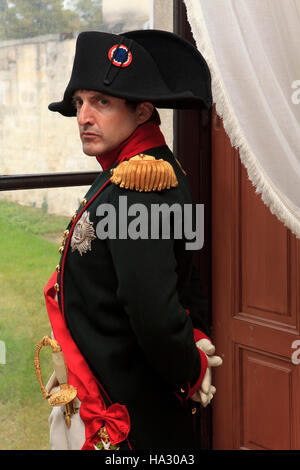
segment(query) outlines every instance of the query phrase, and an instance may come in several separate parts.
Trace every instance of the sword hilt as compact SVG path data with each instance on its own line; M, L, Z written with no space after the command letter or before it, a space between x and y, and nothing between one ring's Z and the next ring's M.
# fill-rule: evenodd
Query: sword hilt
M56 353L61 353L62 355L62 350L58 342L49 336L44 336L37 346L35 352L34 362L35 370L40 387L43 394L44 399L47 399L48 403L52 406L60 406L64 405L66 409L66 422L69 428L70 424L70 415L75 413L75 410L73 401L77 395L77 389L71 385L67 383L60 383L60 390L52 394L48 393L43 383L40 364L40 353L41 349L45 346L50 346L53 354Z

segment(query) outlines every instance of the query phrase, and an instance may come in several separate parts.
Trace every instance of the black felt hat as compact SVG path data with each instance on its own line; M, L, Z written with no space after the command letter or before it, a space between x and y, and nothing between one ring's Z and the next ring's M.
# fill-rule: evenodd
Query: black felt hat
M91 31L80 33L77 39L75 57L70 81L65 91L63 101L51 103L49 109L60 113L65 116L76 116L76 111L72 103L72 95L77 90L93 90L117 97L137 102L149 101L158 108L186 109L191 108L210 108L212 103L210 71L205 60L198 50L190 43L173 33L157 30L137 30L118 35L102 32Z

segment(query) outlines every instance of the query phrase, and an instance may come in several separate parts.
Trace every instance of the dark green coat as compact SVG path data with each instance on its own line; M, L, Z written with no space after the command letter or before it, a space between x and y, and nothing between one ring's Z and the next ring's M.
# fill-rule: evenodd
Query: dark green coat
M187 398L188 389L198 380L201 369L201 360L193 338L193 326L205 330L201 317L204 303L200 293L198 279L194 277L192 265L193 252L185 249L185 239L173 239L91 239L90 249L81 254L69 246L62 274L58 275L58 284L63 274L63 291L64 309L67 325L75 342L109 397L108 401L122 403L127 407L131 421L131 430L128 439L133 449L183 449L194 448L193 435L193 415L191 410L196 404ZM142 203L150 210L151 204L190 204L192 200L187 180L168 147L164 146L143 152L167 160L173 167L179 183L177 187L159 192L141 192L123 189L110 182L90 204L89 202L111 175L109 168L100 174L86 195L86 210L95 230L101 217L96 214L99 204L108 203L115 207L118 221L119 213L119 196L127 195L127 205ZM191 315L187 315L185 308L190 308ZM59 291L59 301L61 306L61 296Z

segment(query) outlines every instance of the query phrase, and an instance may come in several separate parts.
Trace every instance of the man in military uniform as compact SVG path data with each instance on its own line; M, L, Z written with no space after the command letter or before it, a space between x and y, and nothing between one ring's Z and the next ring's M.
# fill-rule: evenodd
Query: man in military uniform
M61 259L45 290L46 302L54 336L62 347L68 372L69 383L76 387L80 413L71 417L71 428L65 427L65 433L76 433L78 448L89 449L196 449L193 432L193 421L198 402L205 406L210 402L216 389L211 384L211 367L222 363L216 355L203 320L203 303L196 274L192 264L192 251L187 248L187 234L183 229L181 238L175 236L179 212L193 202L185 173L167 146L159 127L159 116L155 107L174 108L198 108L211 106L210 74L205 60L193 46L172 33L146 30L115 35L99 32L84 32L79 35L71 78L62 101L50 104L49 109L65 116L76 116L84 153L97 158L103 169L89 190L66 230L60 251ZM164 237L161 228L153 223L153 209L161 206L178 209L169 220L169 237ZM51 416L53 448L75 448L53 428L61 426L62 409L56 409ZM133 218L143 210L147 217ZM158 222L165 222L164 217L159 217Z

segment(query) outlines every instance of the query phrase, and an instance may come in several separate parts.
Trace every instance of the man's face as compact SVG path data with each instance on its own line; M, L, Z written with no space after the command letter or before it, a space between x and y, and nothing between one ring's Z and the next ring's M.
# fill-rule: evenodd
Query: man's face
M74 93L73 102L77 112L77 120L84 153L91 156L101 155L116 148L120 143L130 136L137 126L145 120L140 118L139 105L135 111L126 104L125 100L110 96L99 92L86 90L78 90Z

